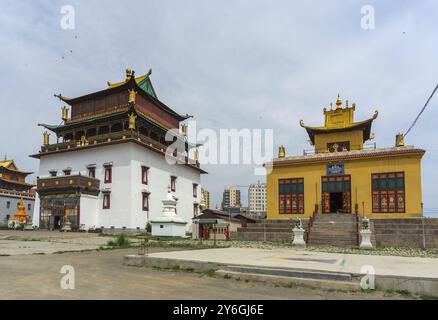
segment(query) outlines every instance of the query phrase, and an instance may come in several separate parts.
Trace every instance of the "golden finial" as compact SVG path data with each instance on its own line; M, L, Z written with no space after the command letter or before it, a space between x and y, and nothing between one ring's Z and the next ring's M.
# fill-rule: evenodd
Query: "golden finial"
M126 70L126 77L125 82L129 81L132 75L132 69L128 68Z
M65 123L68 119L68 113L69 109L65 106L63 107L62 108L62 119Z
M284 158L285 156L285 147L282 145L279 147L278 158Z
M134 114L136 113L131 113L129 116L129 120L128 129L133 130L135 130L136 124L136 117L138 116Z
M194 159L196 162L197 164L199 161L199 151L196 147L194 155Z
M43 142L44 146L50 145L49 144L49 137L50 135L46 130L43 134Z
M342 108L342 101L339 94L338 93L337 102L336 100L337 109Z
M130 89L128 90L129 94L129 101L127 102L131 103L135 103L136 97L137 92L133 89Z

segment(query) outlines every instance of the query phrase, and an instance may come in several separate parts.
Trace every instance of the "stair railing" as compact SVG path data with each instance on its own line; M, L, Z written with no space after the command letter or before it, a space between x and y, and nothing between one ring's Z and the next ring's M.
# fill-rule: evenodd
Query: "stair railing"
M359 219L359 215L357 213L355 214L356 218L356 243L358 247L360 244L360 232L359 223L360 223Z
M315 216L316 212L314 211L312 214L312 215L309 220L307 229L306 238L306 242L308 245L310 238L311 228L313 225L314 219L315 221Z

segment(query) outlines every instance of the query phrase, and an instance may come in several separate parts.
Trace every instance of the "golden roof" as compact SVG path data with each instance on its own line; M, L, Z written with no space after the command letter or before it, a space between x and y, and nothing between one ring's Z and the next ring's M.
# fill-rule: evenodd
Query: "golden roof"
M342 107L342 101L339 95L338 95L336 103L336 108L328 110L324 108L325 121L324 126L305 126L303 120L300 120L300 126L306 129L312 142L314 142L314 134L320 134L344 131L358 130L360 129L364 131L364 140L368 140L370 137L370 133L372 121L376 119L378 115L378 111L375 111L374 115L370 118L366 120L357 122L354 121L355 103L350 108L348 105L348 100L347 100L345 108Z

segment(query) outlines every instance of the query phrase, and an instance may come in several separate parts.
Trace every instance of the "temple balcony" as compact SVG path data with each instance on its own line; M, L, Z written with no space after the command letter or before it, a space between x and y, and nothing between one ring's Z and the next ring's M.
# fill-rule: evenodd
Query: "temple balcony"
M150 149L164 155L168 146L160 142L133 130L123 130L125 131L112 132L110 133L93 136L79 140L74 140L46 145L42 146L39 154L31 156L38 158L43 154L48 153L53 153L77 150L85 149L100 146L133 141ZM179 163L186 163L195 166L199 168L200 166L199 162L189 158L184 154L179 153L172 156L177 159Z
M71 175L61 176L42 178L37 178L37 191L40 195L59 194L74 194L79 195L83 193L97 196L100 191L100 180L98 179L78 174L79 175Z

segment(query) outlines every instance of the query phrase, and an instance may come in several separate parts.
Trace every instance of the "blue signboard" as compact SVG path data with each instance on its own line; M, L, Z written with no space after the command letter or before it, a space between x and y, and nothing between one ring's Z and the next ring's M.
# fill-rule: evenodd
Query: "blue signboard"
M333 175L344 175L345 173L345 168L343 163L337 163L335 164L327 164L327 174L328 176Z

